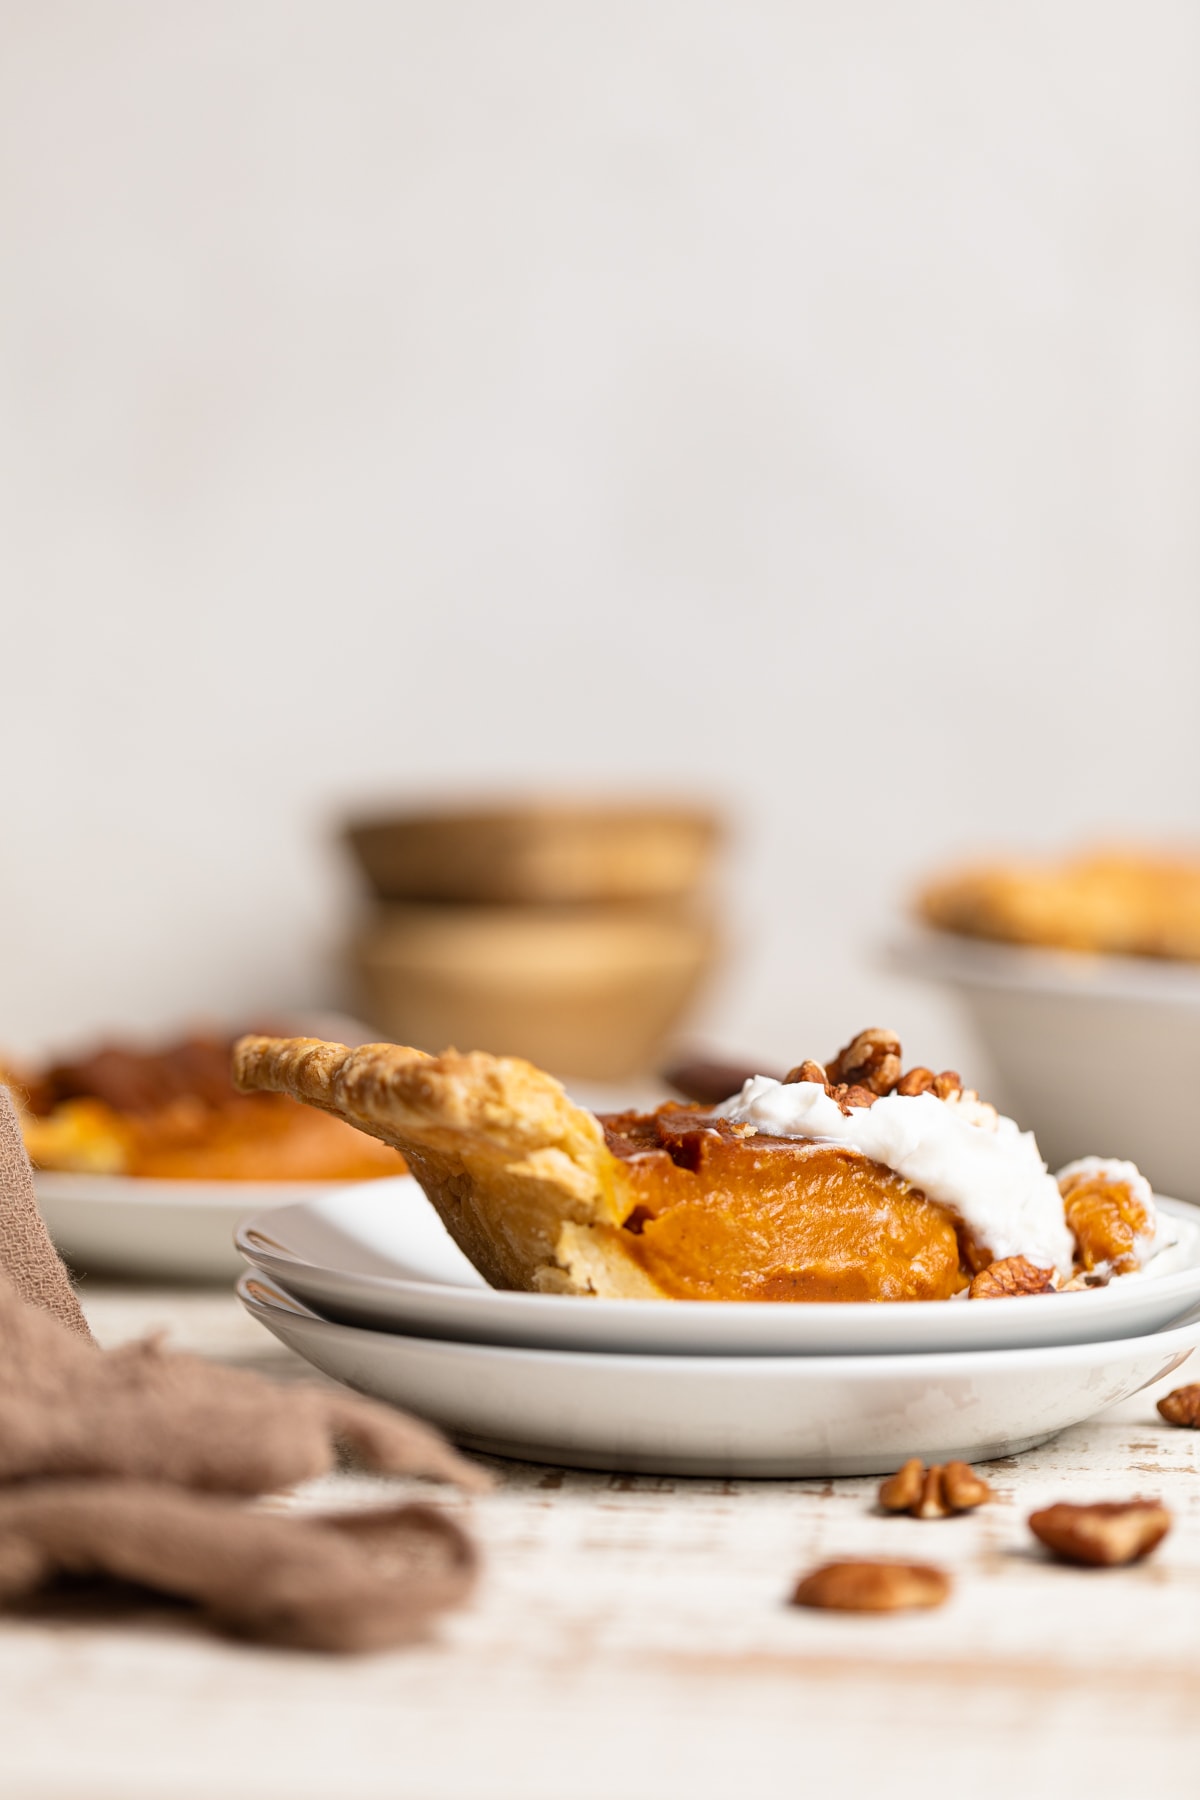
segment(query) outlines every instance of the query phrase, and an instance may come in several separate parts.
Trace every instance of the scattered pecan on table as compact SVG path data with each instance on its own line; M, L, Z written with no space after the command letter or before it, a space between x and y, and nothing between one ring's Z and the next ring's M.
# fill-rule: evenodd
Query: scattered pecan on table
M1157 1410L1163 1418L1173 1425L1200 1430L1200 1383L1193 1383L1176 1389L1157 1402Z
M970 1510L994 1498L993 1489L963 1461L954 1461L927 1468L919 1458L912 1458L894 1475L881 1484L878 1496L879 1505L885 1512L908 1513L920 1519L943 1518Z
M883 1612L938 1607L948 1598L952 1585L949 1576L934 1566L881 1560L835 1561L817 1568L799 1581L791 1597L792 1606L860 1612Z
M1085 1504L1060 1503L1031 1514L1028 1523L1035 1536L1062 1560L1085 1566L1118 1566L1138 1561L1155 1549L1171 1528L1171 1515L1159 1501L1141 1500Z

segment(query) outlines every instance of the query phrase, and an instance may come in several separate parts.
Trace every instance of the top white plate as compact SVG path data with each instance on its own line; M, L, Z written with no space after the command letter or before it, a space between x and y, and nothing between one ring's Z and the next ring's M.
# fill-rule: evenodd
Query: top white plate
M712 1356L854 1354L996 1349L1097 1342L1155 1332L1200 1304L1200 1212L1180 1202L1159 1201L1179 1225L1179 1242L1156 1258L1151 1270L1087 1292L984 1302L841 1304L608 1300L492 1290L458 1249L412 1176L341 1189L332 1195L250 1216L240 1225L235 1242L247 1261L330 1319L392 1332L478 1343L570 1350Z

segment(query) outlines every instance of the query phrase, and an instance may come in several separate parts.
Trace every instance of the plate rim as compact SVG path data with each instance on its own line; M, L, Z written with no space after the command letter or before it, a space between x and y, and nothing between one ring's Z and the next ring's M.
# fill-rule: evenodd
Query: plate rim
M519 1367L537 1364L563 1365L567 1370L580 1362L637 1373L649 1368L706 1375L742 1373L748 1368L777 1376L804 1371L815 1380L888 1373L931 1376L1024 1368L1047 1356L1086 1363L1108 1354L1134 1357L1160 1348L1165 1356L1185 1347L1190 1355L1200 1347L1200 1304L1183 1320L1141 1336L1076 1343L988 1349L887 1352L835 1355L802 1353L747 1356L606 1351L523 1346L399 1334L327 1319L259 1271L247 1270L236 1283L237 1298L250 1314L277 1313L308 1332L349 1334L353 1339L394 1346L397 1355L420 1349L452 1361L488 1356ZM248 1292L248 1284L263 1280L288 1303L261 1302ZM953 1362L953 1370L935 1366Z
M242 1211L259 1200L264 1206L299 1205L343 1191L371 1186L378 1180L415 1179L404 1175L373 1177L358 1181L301 1178L270 1180L142 1177L98 1172L33 1169L35 1191L51 1201L85 1205L126 1204L149 1207L181 1205L227 1207Z

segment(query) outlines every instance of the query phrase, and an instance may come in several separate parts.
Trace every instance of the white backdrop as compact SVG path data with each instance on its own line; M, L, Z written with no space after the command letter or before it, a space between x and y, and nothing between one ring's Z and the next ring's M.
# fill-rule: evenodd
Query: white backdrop
M0 891L0 1045L35 1048L98 1029L337 998L336 954L354 889L330 835L340 808L373 797L531 787L715 791L735 814L739 846L729 885L741 956L707 1018L727 1046L798 1059L871 1020L899 1025L922 1061L969 1060L959 1024L935 999L878 976L866 952L916 873L961 849L1117 830L1185 834L1196 825L1200 624L1200 14L1190 0L983 5L674 0L345 0L11 1L0 7L0 571L4 600L4 871Z

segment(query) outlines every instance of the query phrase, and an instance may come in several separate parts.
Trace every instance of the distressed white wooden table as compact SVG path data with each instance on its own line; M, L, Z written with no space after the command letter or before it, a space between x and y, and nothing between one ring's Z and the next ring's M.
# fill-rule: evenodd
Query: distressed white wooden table
M0 1793L8 1800L243 1800L641 1800L830 1794L1165 1797L1200 1795L1200 1435L1164 1426L1148 1393L1022 1459L989 1466L999 1503L945 1523L882 1518L873 1511L874 1481L756 1482L609 1477L497 1462L494 1495L448 1505L470 1516L488 1559L478 1598L421 1650L350 1660L271 1652L221 1642L157 1613L125 1623L0 1619ZM307 1371L224 1294L91 1285L84 1295L91 1321L104 1342L163 1327L177 1344L289 1378ZM1052 1498L1124 1497L1136 1492L1160 1495L1175 1511L1175 1529L1153 1561L1128 1571L1075 1572L1042 1561L1023 1525L1027 1512ZM820 1559L863 1552L936 1560L958 1576L953 1600L934 1614L864 1618L800 1612L783 1603L796 1574ZM298 1493L287 1505L393 1497L403 1486L343 1474Z

